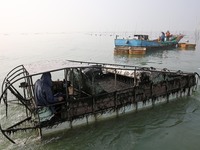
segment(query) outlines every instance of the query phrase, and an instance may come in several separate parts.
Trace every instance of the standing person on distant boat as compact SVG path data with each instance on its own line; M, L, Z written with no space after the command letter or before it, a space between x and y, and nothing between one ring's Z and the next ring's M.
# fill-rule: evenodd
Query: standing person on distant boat
M171 35L169 31L167 31L166 34L166 41L169 41Z
M163 32L161 32L161 33L160 39L163 43L165 39L165 33Z
M64 98L60 96L61 97L56 97L53 95L52 88L52 83L51 76L50 72L46 72L48 73L43 73L40 79L37 80L34 85L34 92L36 103L39 106L46 106L48 107L50 105L55 103L59 101L62 101ZM53 106L51 106L49 107L52 112L53 113L55 114L56 112L56 108Z

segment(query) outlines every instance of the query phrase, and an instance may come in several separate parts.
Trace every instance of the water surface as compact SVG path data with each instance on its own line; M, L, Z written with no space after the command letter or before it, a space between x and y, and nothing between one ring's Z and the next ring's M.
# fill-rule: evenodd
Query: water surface
M149 109L115 118L98 122L93 124L68 130L46 137L41 141L34 137L31 137L32 133L27 133L30 137L26 138L23 133L19 135L18 144L14 145L9 142L0 133L0 149L21 149L22 145L24 149L39 149L43 150L68 149L95 149L99 150L106 149L112 150L121 149L147 150L145 149L164 150L186 150L190 149L194 150L198 150L200 146L200 93L199 89L190 97L184 97L172 102ZM100 62L124 64L160 68L166 68L176 70L190 71L200 73L200 61L199 59L200 53L199 43L195 50L178 50L180 49L153 51L149 52L145 55L118 55L114 54L114 42L115 34L98 34L76 33L17 33L15 34L0 34L0 84L8 71L14 67L21 64L27 64L53 60L65 59ZM13 119L18 119L17 109L13 109ZM4 104L0 104L0 108L1 114L0 119L4 117L2 113Z

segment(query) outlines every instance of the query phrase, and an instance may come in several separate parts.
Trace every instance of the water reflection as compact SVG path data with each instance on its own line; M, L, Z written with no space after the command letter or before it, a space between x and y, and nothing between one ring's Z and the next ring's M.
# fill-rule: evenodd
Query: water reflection
M185 48L179 47L176 49L181 50L186 50L195 51L196 49L196 47L187 47Z
M141 55L135 54L136 55L118 53L114 53L114 59L115 63L122 63L124 64L144 66L148 65L152 66L154 63L158 65L159 64L163 64L163 60L168 59L171 57L171 53L177 53L176 49L171 49L173 50L150 50L145 53L147 54L139 54Z

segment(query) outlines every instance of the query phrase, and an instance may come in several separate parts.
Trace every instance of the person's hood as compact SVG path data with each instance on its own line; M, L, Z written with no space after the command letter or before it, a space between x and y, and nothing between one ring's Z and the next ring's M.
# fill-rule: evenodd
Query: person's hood
M52 86L51 74L48 72L49 73L44 73L41 77L41 81L45 84L49 85L47 86Z

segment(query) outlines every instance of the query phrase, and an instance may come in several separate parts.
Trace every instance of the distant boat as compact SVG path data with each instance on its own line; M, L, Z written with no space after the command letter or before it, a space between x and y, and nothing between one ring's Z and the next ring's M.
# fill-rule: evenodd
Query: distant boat
M153 49L151 50L164 49L169 49L176 48L178 44L178 43L183 37L183 35L181 34L179 35L172 35L168 41L160 41L159 39L153 40L149 40L149 39L148 35L134 35L134 38L132 39L117 39L116 37L115 42L115 51L116 53L133 54L145 54L147 50Z
M194 44L186 42L187 43L179 43L178 46L179 48L184 49L195 49L196 45L197 44Z

